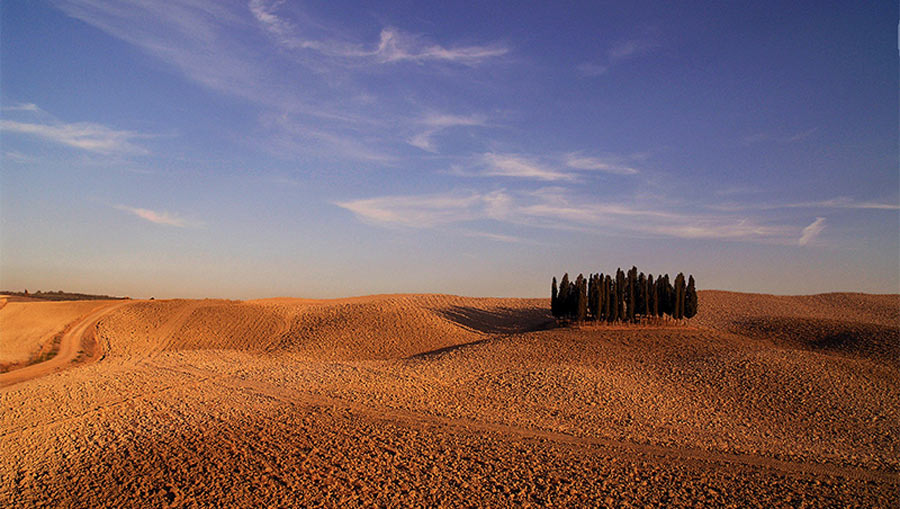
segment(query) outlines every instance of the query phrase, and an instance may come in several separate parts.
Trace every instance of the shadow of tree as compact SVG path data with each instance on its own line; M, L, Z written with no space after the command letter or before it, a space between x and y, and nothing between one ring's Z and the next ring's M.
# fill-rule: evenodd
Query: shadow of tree
M770 317L763 318L759 317L736 321L729 331L751 337L766 338L807 349L845 353L896 361L900 358L900 328L838 320Z
M491 334L510 334L528 332L550 328L555 323L548 309L539 307L519 308L497 308L490 310L466 306L453 306L436 310L443 318L457 325L479 332Z

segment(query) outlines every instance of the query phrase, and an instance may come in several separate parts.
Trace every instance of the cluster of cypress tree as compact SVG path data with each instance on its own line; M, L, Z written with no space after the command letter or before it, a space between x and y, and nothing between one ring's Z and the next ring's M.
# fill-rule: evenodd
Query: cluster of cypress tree
M551 291L551 310L554 317L577 321L638 322L643 318L669 317L678 320L691 318L697 314L698 300L693 275L689 276L686 283L684 273L679 273L671 284L668 274L656 278L639 273L635 266L626 273L620 267L614 275L592 274L586 279L581 273L574 281L570 281L567 272L557 285L557 278L553 277Z

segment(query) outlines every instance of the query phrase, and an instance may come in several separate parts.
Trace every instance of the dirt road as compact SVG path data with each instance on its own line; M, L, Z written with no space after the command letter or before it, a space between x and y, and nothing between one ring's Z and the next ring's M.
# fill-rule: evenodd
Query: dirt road
M0 374L0 391L10 386L63 369L75 360L79 352L84 334L104 316L121 307L131 302L119 302L107 305L91 313L75 324L71 326L61 339L57 354L48 360L8 372Z

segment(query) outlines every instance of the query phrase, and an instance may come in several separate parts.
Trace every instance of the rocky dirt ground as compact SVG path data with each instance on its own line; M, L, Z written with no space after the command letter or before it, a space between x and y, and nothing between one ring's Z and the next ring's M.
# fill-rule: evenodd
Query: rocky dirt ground
M900 297L851 294L796 297L700 292L701 313L685 327L593 328L549 329L545 301L537 299L475 299L435 295L384 296L328 301L281 299L249 302L207 301L132 302L102 319L94 333L106 353L102 360L0 389L0 502L3 506L178 507L243 506L651 506L668 505L897 507L900 503L900 368Z

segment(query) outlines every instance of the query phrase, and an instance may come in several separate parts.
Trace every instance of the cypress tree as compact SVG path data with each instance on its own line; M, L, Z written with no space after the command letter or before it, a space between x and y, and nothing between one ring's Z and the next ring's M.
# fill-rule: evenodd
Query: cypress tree
M576 321L581 322L585 320L587 313L587 285L586 280L580 273L576 280L576 290L575 317Z
M671 316L672 312L672 304L671 297L672 293L671 286L669 282L669 275L667 273L657 281L658 289L658 295L660 311L661 316L667 315Z
M581 283L583 282L584 278L582 274L579 274L575 279L573 286L574 292L571 296L572 300L571 311L574 317L577 313L578 302Z
M626 318L625 309L625 292L626 280L625 275L621 268L618 268L616 275L616 305L617 309L616 314L618 320L623 320Z
M604 275L602 273L598 275L595 285L598 289L597 294L597 314L598 312L597 319L600 320L605 319L605 315L606 307L605 309L606 292Z
M558 318L558 289L556 277L555 276L552 278L551 293L551 313L554 317Z
M637 270L634 266L627 272L627 290L626 294L627 302L627 313L626 317L627 321L632 322L636 321L636 308L637 300L636 296Z
M675 282L675 307L673 315L674 319L681 320L684 316L684 312L685 282L683 273L679 273L676 277Z
M569 285L568 297L567 312L567 316L572 319L575 316L578 296L577 295L578 290L576 282L570 282Z
M604 284L606 297L605 304L606 309L605 313L606 321L612 323L615 319L616 313L614 284L611 275L606 275Z
M685 297L685 302L684 317L689 319L696 315L698 308L698 299L696 291L694 278L690 274L688 281Z
M595 274L591 274L588 280L588 290L586 300L586 309L587 307L586 316L591 320L596 320L596 314L593 302L594 303L598 289L594 287L594 284L596 276ZM594 293L592 295L591 291L592 289Z
M666 279L667 287L666 291L667 295L667 309L670 316L673 317L675 316L676 303L676 299L675 290L667 275Z
M625 303L624 314L619 318L625 322L630 322L633 309L633 304L632 293L633 287L631 279L631 269L625 272L625 277L623 290L624 296L624 305Z
M647 296L646 290L647 286L647 279L643 272L640 272L638 277L637 292L637 302L636 313L644 316L648 315Z
M668 286L667 291L669 300L669 304L670 316L675 317L677 309L677 293L675 289L674 284L667 279Z
M587 303L587 314L590 319L596 319L597 312L595 306L596 296L595 296L597 289L595 286L595 274L590 274L588 278Z
M558 313L558 318L562 318L566 316L568 312L568 296L570 284L568 274L565 272L560 282L559 291L557 299Z
M658 300L656 290L656 286L652 274L650 274L647 279L647 291L646 291L648 299L648 314L653 317L658 316Z

